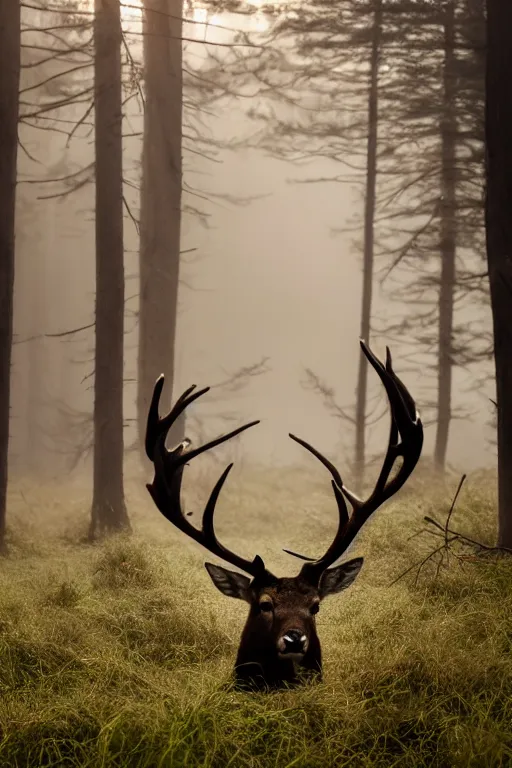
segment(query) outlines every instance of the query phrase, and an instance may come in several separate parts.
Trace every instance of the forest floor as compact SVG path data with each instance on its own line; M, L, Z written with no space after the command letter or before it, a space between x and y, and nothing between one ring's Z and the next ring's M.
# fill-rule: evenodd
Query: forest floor
M242 602L224 597L213 586L202 564L210 557L166 522L134 483L128 483L128 506L135 533L90 546L79 543L87 524L89 497L86 487L14 482L10 494L10 556L0 563L0 766L69 766L99 768L103 766L237 768L321 768L359 766L452 768L512 765L512 561L503 557L453 558L436 574L435 559L426 565L415 584L416 569L393 585L394 579L441 543L431 535L410 536L424 527L424 514L444 522L458 480L455 476L440 488L421 480L377 513L349 554L364 554L366 565L349 591L324 601L317 622L324 655L324 683L278 693L254 694L234 692L228 684L246 609ZM328 480L308 477L302 472L261 472L244 469L228 486L219 503L218 528L221 539L248 557L258 552L278 575L298 573L299 562L280 551L283 546L317 556L327 547L337 522ZM496 505L492 478L482 473L469 478L461 493L450 525L490 545L495 541ZM186 508L195 509L206 496L206 478L196 477Z

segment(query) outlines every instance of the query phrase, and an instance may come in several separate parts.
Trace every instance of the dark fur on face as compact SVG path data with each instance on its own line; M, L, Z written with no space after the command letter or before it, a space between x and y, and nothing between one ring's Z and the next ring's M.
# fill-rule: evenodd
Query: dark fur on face
M300 677L321 679L322 673L321 645L317 634L315 617L324 598L348 588L356 577L363 563L363 558L357 558L324 572L317 587L301 576L290 578L250 579L244 575L210 563L205 564L213 583L225 595L249 602L250 610L242 635L235 664L235 677L238 687L255 688L274 688L297 683Z

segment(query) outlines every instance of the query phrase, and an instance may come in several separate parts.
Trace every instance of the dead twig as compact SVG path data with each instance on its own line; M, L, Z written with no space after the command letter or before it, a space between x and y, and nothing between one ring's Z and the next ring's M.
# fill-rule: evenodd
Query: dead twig
M430 552L421 560L410 566L391 582L390 586L394 585L404 577L417 568L414 584L416 587L422 568L438 555L437 565L434 580L438 577L441 567L448 564L450 557L455 558L461 566L468 561L479 562L479 554L502 553L512 554L512 549L504 547L486 545L450 527L450 521L459 495L466 477L465 473L461 478L452 502L444 525L429 516L424 516L424 520L429 526L433 526L436 530L426 527L414 533L410 538L411 539L424 533L443 539L443 543ZM472 550L470 553L457 551L456 546Z

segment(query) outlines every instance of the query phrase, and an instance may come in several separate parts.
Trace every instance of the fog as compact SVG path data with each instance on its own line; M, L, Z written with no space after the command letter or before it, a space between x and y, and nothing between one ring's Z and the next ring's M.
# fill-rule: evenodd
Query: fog
M248 461L271 466L309 461L288 437L289 430L305 438L342 465L353 449L354 427L329 415L321 397L305 385L307 367L333 389L336 402L350 410L354 405L359 348L362 258L350 232L333 234L363 210L362 189L351 182L295 183L338 174L340 167L328 160L297 164L281 161L256 148L217 149L215 161L185 153L185 189L190 183L201 196L200 207L208 217L206 227L197 216L184 215L174 398L190 385L205 386L226 380L235 372L268 357L265 373L250 378L239 391L222 390L194 407L206 435L223 430L223 413L241 422L261 418L261 426L243 435L236 453ZM80 445L85 446L92 432L93 372L93 328L95 284L93 182L65 196L53 197L63 186L50 181L93 162L92 136L80 130L66 148L66 136L23 126L17 228L11 460L12 471L43 471L58 475ZM466 407L469 415L451 422L448 461L456 469L464 471L495 464L493 413L494 381L490 373L485 387L473 392L474 370L454 369L453 405ZM136 443L135 415L138 287L138 235L130 214L126 212L125 444L128 449ZM380 357L390 343L396 371L403 377L422 411L422 401L432 400L436 371L429 362L412 366L406 358L411 347L380 335L369 341ZM218 141L229 143L251 135L255 124L249 117L250 99L232 99L228 106L202 117L206 131ZM392 301L375 278L373 316L383 320L412 310ZM138 184L141 136L124 141L125 178ZM388 424L387 416L370 430L368 450L373 454L385 450ZM186 35L215 40L230 34L211 25L205 31L203 24L189 24ZM236 28L262 25L262 18L222 14L222 26ZM483 329L490 326L489 312L456 307L458 321L477 314ZM125 122L135 134L141 130L141 114L133 101ZM426 427L424 456L433 453L434 424ZM204 57L205 46L188 43L186 57ZM140 41L134 33L130 39L132 55L140 60ZM126 197L136 213L138 192L127 187ZM379 393L381 384L370 371L370 394ZM66 120L76 120L80 111L74 106L67 108ZM230 202L228 198L251 199L242 205ZM137 33L136 14L129 27Z

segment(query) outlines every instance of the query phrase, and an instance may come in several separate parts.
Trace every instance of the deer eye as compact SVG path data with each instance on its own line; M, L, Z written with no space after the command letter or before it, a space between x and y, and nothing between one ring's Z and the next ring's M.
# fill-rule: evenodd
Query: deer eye
M269 600L264 600L259 603L259 605L260 609L265 612L271 612L273 609L273 603Z
M310 611L310 613L313 614L313 615L318 613L319 611L319 603L315 603L311 606Z

